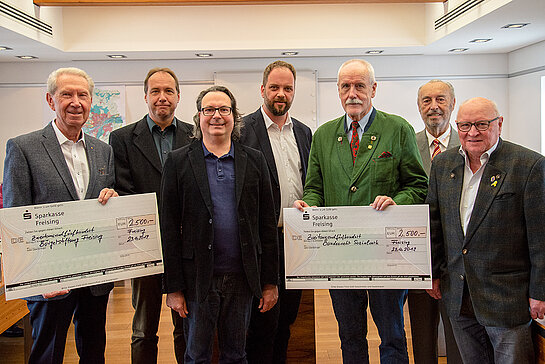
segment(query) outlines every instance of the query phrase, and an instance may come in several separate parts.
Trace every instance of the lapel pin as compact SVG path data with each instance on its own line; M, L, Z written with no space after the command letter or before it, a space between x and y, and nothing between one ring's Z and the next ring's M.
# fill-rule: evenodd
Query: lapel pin
M372 135L371 138L372 141L375 141L377 139L376 136Z
M101 175L105 175L105 168L103 167L98 169L98 174Z
M451 179L454 179L455 178L455 174L453 173L451 173L450 176Z
M372 145L368 145L368 149L372 149Z
M342 142L342 137L338 137L337 141L338 140L340 142Z
M490 180L492 181L490 182L494 182L495 180L495 176L492 176Z
M492 188L493 187L496 187L497 183L497 180L495 180L495 181L491 183Z

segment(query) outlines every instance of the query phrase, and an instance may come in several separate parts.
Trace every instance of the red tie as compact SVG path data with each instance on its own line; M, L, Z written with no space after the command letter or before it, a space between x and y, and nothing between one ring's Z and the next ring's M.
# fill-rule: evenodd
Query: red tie
M353 121L352 124L352 136L350 145L351 147L353 159L353 165L355 162L355 158L356 160L357 153L359 146L360 141L359 140L359 136L357 130L358 125L359 127L359 123L357 121Z
M441 153L440 144L438 140L434 138L433 143L435 147L432 154L431 159L432 160L439 154Z

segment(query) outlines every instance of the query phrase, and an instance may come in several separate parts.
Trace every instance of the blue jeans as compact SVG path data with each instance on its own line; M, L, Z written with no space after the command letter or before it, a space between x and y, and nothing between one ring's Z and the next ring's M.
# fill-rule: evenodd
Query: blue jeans
M407 345L404 328L403 307L407 294L407 290L329 290L334 311L339 327L339 336L341 340L342 355L344 364L369 364L367 336L367 310L368 302L373 319L378 329L381 342L379 347L381 364L401 364L409 362L408 358Z
M186 340L185 364L200 363L210 363L212 355L212 349L215 329L217 328L220 354L219 363L247 363L245 350L246 334L248 328L252 301L252 295L244 273L238 274L225 274L214 276L209 293L203 302L188 301L188 318L184 320L184 329Z
M506 364L529 363L534 363L534 351L531 334L531 321L526 324L510 328L483 326L479 323L475 317L458 316L450 318L455 338L464 363L492 364L497 363Z

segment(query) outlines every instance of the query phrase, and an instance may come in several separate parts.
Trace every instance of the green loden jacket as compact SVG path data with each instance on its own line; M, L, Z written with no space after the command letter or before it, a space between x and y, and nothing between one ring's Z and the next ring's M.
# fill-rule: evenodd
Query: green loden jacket
M393 198L396 204L402 205L423 203L427 193L428 180L424 170L412 126L403 118L376 110L374 120L372 115L370 120L371 124L369 128L362 136L355 163L353 165L350 144L345 131L345 115L330 121L318 128L313 137L309 160L309 164L303 199L309 206L366 206L373 202L377 195L385 195Z

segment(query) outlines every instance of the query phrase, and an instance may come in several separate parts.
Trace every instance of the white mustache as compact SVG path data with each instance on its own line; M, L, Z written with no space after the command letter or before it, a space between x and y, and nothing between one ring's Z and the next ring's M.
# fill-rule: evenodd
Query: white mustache
M351 99L349 99L346 101L346 105L350 105L353 104L360 105L364 103L360 100L355 98Z

